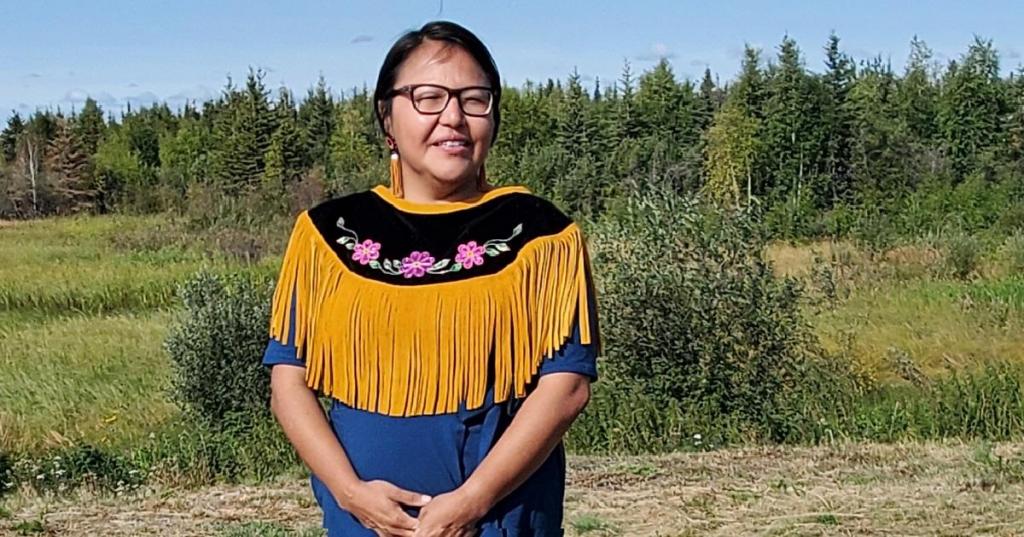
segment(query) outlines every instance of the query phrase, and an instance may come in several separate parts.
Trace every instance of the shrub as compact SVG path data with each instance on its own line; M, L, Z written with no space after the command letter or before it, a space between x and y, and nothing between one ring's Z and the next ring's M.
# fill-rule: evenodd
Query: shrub
M837 361L826 359L800 312L801 287L793 278L778 279L761 255L766 241L754 212L719 209L695 199L651 192L624 201L593 227L593 256L603 314L602 329L606 342L605 378L614 383L623 378L635 382L643 393L658 402L675 401L691 416L680 419L690 423L728 423L733 439L785 440L812 435L813 423L841 407L834 400L852 393L856 378Z
M115 493L123 493L135 489L144 482L147 476L145 471L133 462L125 455L89 444L79 444L52 450L39 455L23 457L13 464L10 473L13 477L11 482L26 484L38 493L57 492L64 492L85 486L101 491Z
M948 244L946 256L946 267L947 273L956 278L962 280L968 279L977 269L981 258L981 248L978 240L971 236L965 234L961 234L953 237Z
M192 417L215 428L224 424L229 416L257 415L266 412L269 392L269 376L259 359L266 344L272 282L268 277L241 273L220 275L205 271L197 273L178 289L184 310L171 327L165 345L173 366L172 396Z

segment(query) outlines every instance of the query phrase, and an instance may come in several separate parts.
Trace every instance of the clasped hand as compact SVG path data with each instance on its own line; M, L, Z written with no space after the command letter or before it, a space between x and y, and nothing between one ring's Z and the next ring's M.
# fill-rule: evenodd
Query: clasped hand
M405 490L383 480L361 482L346 500L338 499L341 506L350 512L366 527L373 530L380 537L473 537L477 535L476 523L487 510L459 489L433 497ZM418 517L412 517L402 509L402 505L420 508Z

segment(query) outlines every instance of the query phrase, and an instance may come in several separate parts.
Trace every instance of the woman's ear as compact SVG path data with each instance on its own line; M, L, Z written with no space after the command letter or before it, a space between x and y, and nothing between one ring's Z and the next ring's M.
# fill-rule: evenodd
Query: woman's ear
M390 111L388 106L382 101L377 104L386 136L391 135L392 131L392 124Z

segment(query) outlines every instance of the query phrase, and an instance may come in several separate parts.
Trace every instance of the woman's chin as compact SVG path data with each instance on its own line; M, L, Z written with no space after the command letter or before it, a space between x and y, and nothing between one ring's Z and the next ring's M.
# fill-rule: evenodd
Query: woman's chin
M472 168L461 167L457 169L448 168L436 170L432 170L432 175L440 182L444 184L453 185L459 184L463 182L468 178L475 175Z

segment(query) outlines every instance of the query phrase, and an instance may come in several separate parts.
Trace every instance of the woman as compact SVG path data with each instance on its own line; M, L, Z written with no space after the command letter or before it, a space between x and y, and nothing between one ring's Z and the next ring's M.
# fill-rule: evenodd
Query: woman
M288 438L312 473L311 484L330 536L561 536L566 459L560 438L588 402L599 346L595 299L584 242L578 226L548 202L520 186L492 187L485 180L484 163L499 126L500 77L487 49L469 30L449 22L434 22L402 36L390 50L379 73L375 96L377 117L392 153L391 188L380 187L330 200L298 215L274 294L270 339L263 362L271 366L272 409ZM316 397L317 391L332 399L326 419Z

